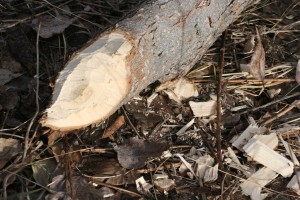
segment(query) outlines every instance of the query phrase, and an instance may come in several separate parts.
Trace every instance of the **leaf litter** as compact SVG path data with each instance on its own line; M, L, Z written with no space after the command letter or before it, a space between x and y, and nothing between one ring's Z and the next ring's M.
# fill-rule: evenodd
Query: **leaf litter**
M75 196L79 199L125 199L129 198L184 199L198 198L207 199L273 199L278 197L288 199L298 199L300 194L297 168L299 157L299 87L299 37L297 21L299 21L299 7L294 1L278 2L266 0L252 6L244 12L243 16L228 28L229 33L226 39L225 66L222 78L221 105L221 146L222 160L217 159L216 119L216 78L221 37L188 75L167 83L155 83L148 88L103 123L83 130L75 131L71 134L49 132L40 128L36 122L29 134L30 138L27 157L22 160L23 150L22 146L27 126L26 121L32 117L36 108L34 96L35 90L34 63L25 55L32 55L29 45L33 43L38 23L42 22L41 36L40 40L42 57L41 68L42 72L39 98L41 107L45 109L51 94L49 87L66 57L87 42L91 35L96 34L95 27L102 29L116 19L115 15L124 16L122 9L131 9L138 4L138 0L117 5L113 3L102 5L89 2L72 2L62 9L68 11L50 10L42 4L28 3L32 8L49 12L26 22L26 29L19 20L14 24L9 20L3 23L0 28L15 26L14 37L27 39L19 53L14 45L22 42L9 40L9 45L0 50L1 62L0 70L4 72L1 77L0 99L1 123L0 139L2 146L0 153L1 167L5 172L0 175L2 185L1 196L12 196L16 194L23 199L19 179L32 181L32 187L22 186L28 191L27 198L37 199L37 195L47 199L71 199ZM18 10L27 9L21 3Z

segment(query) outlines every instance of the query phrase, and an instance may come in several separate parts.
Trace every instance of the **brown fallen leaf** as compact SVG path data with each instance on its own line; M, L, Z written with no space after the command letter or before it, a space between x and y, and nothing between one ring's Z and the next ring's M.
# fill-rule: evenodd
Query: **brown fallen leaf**
M72 187L75 192L76 199L113 199L111 198L105 198L112 196L116 194L113 190L109 189L97 189L87 182L83 177L79 176L73 176L71 177L72 181ZM70 183L66 180L64 175L59 175L54 177L52 183L48 185L52 192L45 197L46 200L63 199L71 199L71 195L69 192L71 188L71 187Z
M98 181L104 182L113 185L121 185L134 184L136 179L140 176L137 172L136 170L132 170L128 171L121 166L118 162L117 159L112 158L108 158L90 157L89 158L85 160L83 165L81 169L81 171L89 175Z
M39 17L32 20L32 24L31 25L33 29L37 31L39 26L39 23L41 23L40 36L40 37L45 38L49 38L56 34L60 34L76 20L76 18L71 18L65 15L52 16L50 15L45 14L40 16Z
M298 84L300 85L300 61L299 59L296 69L296 78L295 78Z
M31 166L33 174L33 177L37 183L41 185L46 186L51 182L49 181L53 179L52 178L60 174L62 174L62 170L60 168L56 168L58 164L54 158L49 159L41 160L36 162ZM57 170L58 169L60 170Z
M22 147L19 141L15 139L7 138L9 139L4 138L0 138L0 169L1 169L5 166L7 162L9 162L13 157L22 152Z
M122 166L123 167L127 169L136 169L145 166L145 162L150 158L156 157L161 155L163 151L167 150L169 148L168 147L167 143L151 141L146 141L141 139L135 138L131 138L129 139L124 141L124 144L122 145L117 146L114 148L118 155L118 160L119 162Z
M250 72L253 77L258 80L263 81L265 76L265 52L261 41L261 37L259 32L257 28L256 29L256 33L257 43L253 54L251 59L250 66Z

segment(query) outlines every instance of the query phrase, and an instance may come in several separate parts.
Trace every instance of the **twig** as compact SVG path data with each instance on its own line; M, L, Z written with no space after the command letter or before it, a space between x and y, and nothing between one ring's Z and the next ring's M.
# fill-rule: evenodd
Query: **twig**
M138 137L141 138L140 134L138 132L132 123L129 117L128 117L126 109L125 110L124 106L120 107L122 108L124 115L127 121Z
M117 191L125 193L131 196L135 196L140 198L144 197L143 196L137 193L127 190L126 190L122 188L117 187L107 183L104 183L95 179L91 178L91 181L99 185L110 188L117 190Z
M23 136L15 135L13 134L0 132L0 137L2 135L11 137L15 137L20 139L24 139L24 137Z
M249 110L245 111L239 114L245 114L247 113L256 111L262 108L265 108L272 105L276 103L278 103L284 100L300 95L300 92L296 92L298 93L294 93L293 95L282 97L284 98L279 99L263 105Z
M12 172L11 172L4 170L9 173L9 174L4 177L6 178L4 178L2 183L3 185L2 190L3 188L3 196L4 200L8 199L7 198L7 191L6 189L8 185L7 184L8 180L14 175L18 175L16 174L22 170L24 169L22 168L20 168L16 170Z
M0 32L1 32L9 28L11 28L21 23L23 23L27 22L27 21L44 14L49 12L57 8L55 7L54 7L50 9L37 14L33 16L26 17L22 19L18 19L18 21L14 22L16 23L11 24L6 27L2 28L0 28ZM58 7L61 7L73 1L74 0L70 0L68 1L67 1L59 5ZM2 23L6 21L5 20L1 20Z
M26 132L24 144L24 149L22 161L24 161L26 157L29 146L29 135L31 128L39 113L39 76L39 38L41 26L41 22L40 21L37 33L36 46L36 76L35 74L36 82L36 96L35 94L36 111L32 119L31 120Z
M223 86L222 81L222 76L224 68L224 64L225 48L225 41L227 33L227 31L226 29L223 33L222 38L222 45L220 51L219 70L218 76L217 91L217 110L216 129L216 133L217 151L217 156L219 165L222 170L223 168L222 158L221 145L221 102L222 90Z
M257 83L261 83L261 81L256 79L234 79L232 80L222 80L223 83L251 83L249 82ZM269 78L264 79L264 82L293 82L297 81L293 78ZM206 82L210 83L211 82L215 82L215 80L211 79L194 79L196 80L191 80L195 83L201 83Z
M298 100L296 101L290 105L290 106L283 110L279 113L275 115L261 124L261 125L265 126L269 124L278 118L284 115L291 110L297 106L300 105L300 100Z
M7 199L7 193L6 189L8 180L10 178L14 175L20 177L20 178L25 180L38 186L44 189L49 192L55 192L46 187L25 177L18 174L19 172L23 170L26 166L24 166L12 172L4 169L3 171L8 173L8 175L4 178L3 183L3 198L6 199Z
M76 198L75 190L72 179L72 174L73 174L71 165L72 165L71 161L70 154L65 154L64 158L65 160L65 171L66 177L68 181L70 186L70 190L71 198L74 199ZM70 151L70 148L68 142L68 134L64 135L63 140L64 151L67 153L71 152ZM67 185L66 188L67 190Z

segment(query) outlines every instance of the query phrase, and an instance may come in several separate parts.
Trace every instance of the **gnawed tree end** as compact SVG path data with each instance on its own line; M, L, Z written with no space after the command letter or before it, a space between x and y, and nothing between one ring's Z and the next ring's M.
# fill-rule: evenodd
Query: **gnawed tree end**
M100 121L106 118L115 111L114 108L121 103L129 91L130 87L130 71L127 65L127 60L132 52L133 46L125 36L119 33L111 33L98 39L85 49L69 61L57 80L52 99L53 104L47 110L47 115L43 122L44 125L53 129L66 130L81 128Z
M212 0L208 1L196 0L179 1L175 0L162 1L158 0L145 4L135 15L122 21L113 29L102 34L88 46L84 48L71 58L59 76L53 93L52 104L46 111L42 124L55 130L68 131L81 128L103 121L147 86L157 80L166 81L185 74L195 65L223 31L227 28L229 24L236 20L238 16L253 0Z

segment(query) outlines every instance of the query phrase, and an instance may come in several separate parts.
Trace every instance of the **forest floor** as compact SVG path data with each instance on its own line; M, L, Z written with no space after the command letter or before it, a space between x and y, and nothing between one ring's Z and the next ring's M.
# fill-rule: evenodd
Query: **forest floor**
M63 137L57 139L57 133L41 126L39 121L51 100L52 91L55 86L55 79L70 56L97 35L136 11L143 0L122 1L92 0L80 1L66 0L32 1L13 0L0 2L0 179L0 199L89 199L247 199L299 199L300 191L299 167L300 149L300 39L300 2L296 0L277 1L273 0L263 0L249 7L220 37L192 70L185 76L167 83L155 82L134 98L101 124L67 134Z

